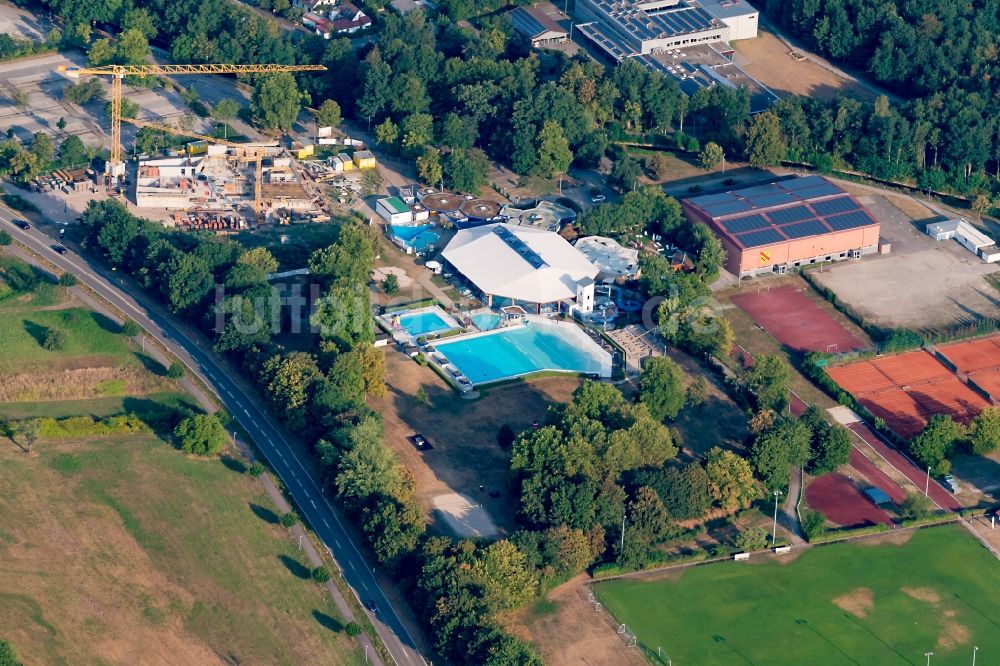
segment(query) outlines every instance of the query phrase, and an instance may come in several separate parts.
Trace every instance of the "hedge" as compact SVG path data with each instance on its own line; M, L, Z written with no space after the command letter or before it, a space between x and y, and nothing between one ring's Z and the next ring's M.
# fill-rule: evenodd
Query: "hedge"
M98 419L88 416L78 416L59 419L48 417L38 419L39 425L39 436L47 438L70 438L116 434L152 433L152 429L135 414L125 414Z
M591 576L595 579L601 579L631 573L674 566L707 560L710 556L710 552L700 549L686 555L670 556L660 553L651 553L648 559L640 568L636 569L623 567L615 562L611 562L599 565L593 568Z
M852 528L836 530L829 530L813 539L809 539L809 543L818 544L855 537L887 532L890 528L884 524L880 523L879 524L857 528Z

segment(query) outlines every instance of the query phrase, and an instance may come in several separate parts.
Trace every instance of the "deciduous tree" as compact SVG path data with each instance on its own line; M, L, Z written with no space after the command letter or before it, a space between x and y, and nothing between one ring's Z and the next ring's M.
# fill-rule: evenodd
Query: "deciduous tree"
M301 108L303 96L299 91L294 77L289 72L263 74L256 84L250 103L251 115L255 123L263 129L287 131L291 128Z
M174 434L177 439L182 450L198 455L214 455L221 451L227 440L227 433L219 418L213 414L199 414L182 420L175 429Z
M724 159L724 152L721 146L715 143L710 141L703 146L699 154L698 158L700 166L707 171L714 169Z
M748 461L735 453L716 447L707 452L706 469L710 494L723 510L732 511L747 508L758 494L757 485Z
M685 404L686 391L684 383L684 373L680 366L666 356L649 358L640 376L640 394L642 403L647 406L651 415L660 420L667 419L674 420Z
M766 111L756 115L751 122L747 134L745 149L748 162L753 166L759 168L777 165L785 157L786 148L781 134L780 121L777 115L770 111Z
M977 416L972 423L969 438L970 448L974 454L984 455L1000 448L1000 409L993 407L985 407Z

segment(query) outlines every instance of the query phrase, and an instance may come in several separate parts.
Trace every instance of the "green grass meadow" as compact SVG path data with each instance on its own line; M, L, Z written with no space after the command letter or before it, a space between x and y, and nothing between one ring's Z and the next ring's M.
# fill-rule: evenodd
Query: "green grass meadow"
M596 584L593 592L618 623L626 623L653 663L690 665L775 664L924 664L926 652L933 652L932 665L971 664L974 645L979 647L977 664L1000 664L1000 563L974 537L958 525L919 530L902 546L886 541L834 545L809 549L787 564L774 557L751 562L729 562L692 568L657 581L625 580Z
M58 366L66 359L77 357L88 357L104 361L108 366L135 362L135 356L124 337L120 335L116 324L100 314L81 308L68 308L60 310L43 310L24 313L20 312L0 315L0 373L22 371L26 369ZM66 342L61 350L47 350L41 345L49 328L62 329L66 334Z
M12 256L0 254L0 310L7 310L17 308L32 308L52 306L65 301L67 297L65 290L52 282L51 278L36 268Z

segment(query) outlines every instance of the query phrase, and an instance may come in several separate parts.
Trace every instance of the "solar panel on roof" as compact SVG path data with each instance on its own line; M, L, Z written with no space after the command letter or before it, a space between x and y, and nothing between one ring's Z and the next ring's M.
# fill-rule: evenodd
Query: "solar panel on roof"
M713 194L696 197L690 199L689 202L702 206L706 206L727 201L735 200L732 194L726 193L720 193L718 194Z
M786 239L776 230L772 228L757 231L753 231L736 236L737 241L745 248L749 248L772 244L784 241Z
M668 15L663 15L658 17L659 21L664 27L667 33L672 36L676 35L680 33L680 26Z
M841 198L818 202L811 204L813 209L820 215L828 215L855 210L859 209L859 205L849 197L846 196Z
M840 194L844 191L832 184L820 184L807 188L800 189L795 191L795 195L803 199L808 199L828 196Z
M519 7L510 13L513 26L521 33L533 36L540 34L545 31L545 27L533 16L523 8Z
M781 231L790 238L794 239L829 233L829 229L818 220L811 220L788 225L781 227Z
M875 224L874 219L869 216L866 212L860 210L832 217L827 217L825 220L830 227L836 231L840 231Z
M828 183L821 176L804 176L806 177L794 178L778 182L779 186L792 191L814 187L822 184L824 185Z
M752 206L748 202L738 200L729 201L709 206L702 206L710 216L716 217L752 210Z
M731 233L736 234L769 227L770 223L761 215L756 214L721 222L722 226Z
M815 217L805 206L800 205L787 208L766 212L767 216L776 224L782 224L801 221Z
M747 198L757 207L762 208L791 202L797 200L797 197L788 193L780 192L770 194L760 195Z
M761 185L759 186L748 187L735 191L740 195L746 198L751 198L755 196L763 196L777 192L776 188L772 185Z
M694 25L689 19L686 15L686 12L677 12L673 15L676 20L680 22L684 27L685 32L689 32L694 30Z

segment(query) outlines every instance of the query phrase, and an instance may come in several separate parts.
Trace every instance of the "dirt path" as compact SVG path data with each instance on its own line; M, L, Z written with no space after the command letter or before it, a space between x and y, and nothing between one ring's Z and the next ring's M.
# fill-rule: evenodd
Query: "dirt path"
M588 588L582 587L588 577L581 575L549 592L545 598L548 608L544 611L540 610L541 605L522 614L519 621L529 634L541 653L545 663L551 666L575 666L582 665L603 666L613 664L623 666L646 666L646 662L637 648L627 648L616 634L611 616L605 612L596 610L587 600Z

